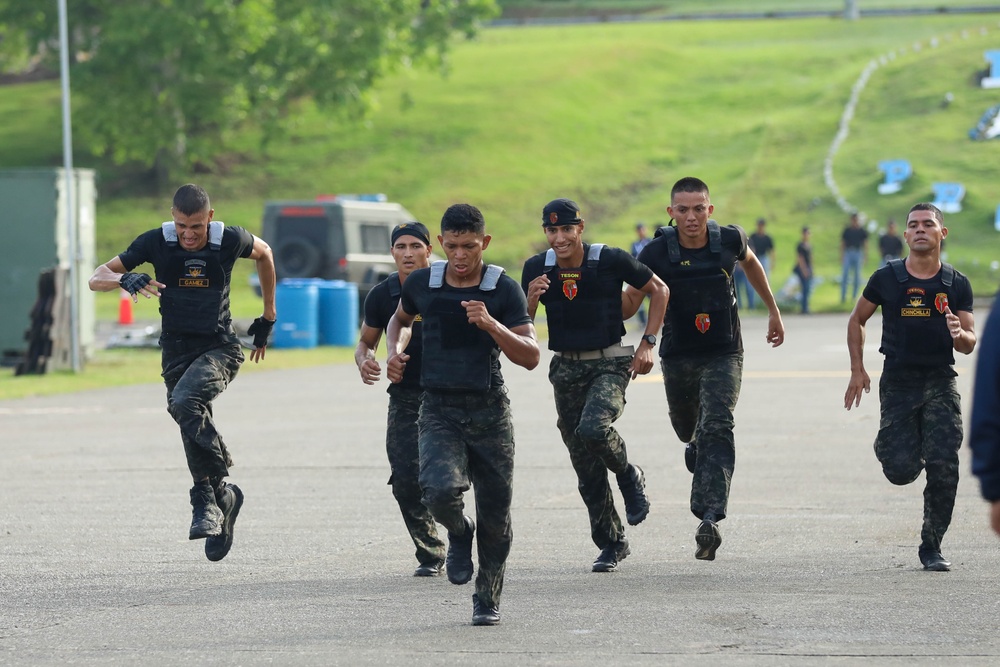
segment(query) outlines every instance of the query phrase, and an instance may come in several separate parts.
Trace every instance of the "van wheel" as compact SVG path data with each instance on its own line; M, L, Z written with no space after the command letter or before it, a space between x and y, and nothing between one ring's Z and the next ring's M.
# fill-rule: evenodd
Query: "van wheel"
M307 239L299 238L290 238L281 242L275 250L274 254L277 273L284 277L298 278L307 277L316 277L320 275L322 260L321 251Z

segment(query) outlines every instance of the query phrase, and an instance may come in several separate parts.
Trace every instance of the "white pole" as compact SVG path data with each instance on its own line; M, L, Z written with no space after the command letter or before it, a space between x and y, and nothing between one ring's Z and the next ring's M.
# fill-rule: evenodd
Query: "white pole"
M69 275L70 322L71 356L73 372L80 372L81 368L78 330L79 326L79 300L77 279L79 256L76 228L76 211L75 182L73 168L69 74L69 52L66 0L58 0L60 48L60 61L62 96L63 148L66 185L68 238L70 262Z

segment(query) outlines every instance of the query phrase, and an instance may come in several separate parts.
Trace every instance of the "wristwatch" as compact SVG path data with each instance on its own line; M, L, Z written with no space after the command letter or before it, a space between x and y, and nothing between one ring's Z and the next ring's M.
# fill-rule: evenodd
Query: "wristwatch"
M652 334L644 334L641 338L641 340L648 343L652 346L655 347L657 340L656 335Z

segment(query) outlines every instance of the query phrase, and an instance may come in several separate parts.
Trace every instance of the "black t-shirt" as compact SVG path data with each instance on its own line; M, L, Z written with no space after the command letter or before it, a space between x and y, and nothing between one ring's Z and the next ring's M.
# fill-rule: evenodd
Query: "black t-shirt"
M934 302L935 291L942 288L940 271L933 279L919 279L910 274L907 281L900 283L891 265L886 265L873 273L863 292L863 297L882 309L883 329L881 352L886 355L885 368L899 367L896 357L895 343L898 339L898 329L903 323L903 317L896 307L904 290L908 295L911 291L920 296L919 303L909 310L926 309L931 316L942 320L940 327L944 327L943 320L938 314ZM952 295L947 304L952 313L957 315L959 311L973 312L973 292L968 278L956 270L951 287L948 291Z
M864 244L867 240L868 234L867 230L862 227L852 227L850 226L845 228L842 234L842 239L845 249L861 249Z
M398 282L398 277L394 274L371 289L365 300L364 307L364 322L367 326L384 331L397 308L400 299L399 295L393 296L390 291L390 280ZM405 351L410 357L405 368L402 381L398 384L390 383L389 389L396 386L402 386L410 388L418 388L420 384L420 375L422 364L421 318L418 315L412 327L410 341Z
M505 274L500 277L493 295L488 299L484 299L484 294L477 286L462 288L450 286L446 280L440 288L433 290L429 287L430 269L419 269L411 274L403 285L401 301L404 312L413 315L419 315L426 311L437 290L444 290L465 296L470 300L486 302L489 314L510 330L531 323L527 310L526 298L516 281ZM504 384L498 355L495 355L491 367L491 387L498 387ZM494 349L500 349L491 337L487 343Z
M797 246L796 251L798 256L803 258L803 262L807 268L811 270L812 267L811 262L811 257L812 251L811 246L801 241ZM796 264L795 269L799 268L798 264Z
M748 243L745 231L738 225L720 226L721 240L721 267L731 279L734 273L737 262L746 259ZM676 270L669 259L666 235L659 235L653 239L640 254L638 260L647 266L673 290L675 286L671 284L676 274ZM706 352L706 354L720 355L743 351L740 322L734 296L732 311L734 333L732 342ZM717 260L707 244L699 249L691 249L680 246L680 263L707 264ZM670 315L668 302L668 312L665 319L660 350L660 356L669 356Z
M901 257L904 245L902 238L896 235L883 234L879 240L880 253L882 257L887 257L896 258Z
M617 329L622 330L621 311L621 300L622 284L626 283L638 289L644 287L653 276L652 270L638 261L628 253L618 248L606 246L602 250L597 268L597 284L593 287L584 284L582 280L575 281L580 291L593 289L602 297L614 302L615 307L609 310L609 314L614 313L618 318ZM529 258L523 267L521 285L523 292L527 295L529 283L544 273L546 251ZM559 299L567 302L566 307L572 308L576 301L565 296L554 280L542 300ZM595 330L609 328L609 322L585 322ZM584 265L590 250L590 244L584 244ZM620 333L618 339L608 344L615 344L621 340ZM549 349L554 349L550 339Z
M774 248L773 238L766 234L753 233L748 239L748 244L757 256L764 256L771 252Z
M167 284L165 274L168 270L169 258L185 251L178 246L169 246L164 238L162 228L156 228L142 234L133 241L126 250L118 256L127 271L132 271L141 264L148 263L153 266L157 281ZM252 235L240 226L225 226L223 232L220 250L213 253L221 264L224 274L223 297L221 301L219 317L219 333L230 333L231 318L229 294L232 270L237 258L248 258L253 251L254 240Z

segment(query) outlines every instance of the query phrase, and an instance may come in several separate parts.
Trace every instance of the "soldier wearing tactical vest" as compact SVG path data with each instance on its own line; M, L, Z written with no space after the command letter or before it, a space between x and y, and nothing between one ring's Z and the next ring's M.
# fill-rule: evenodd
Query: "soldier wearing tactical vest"
M948 571L951 565L941 554L941 543L951 521L959 478L959 451L963 438L961 408L955 380L954 351L970 355L977 342L974 326L972 288L967 278L941 259L941 243L948 234L941 211L932 204L920 203L910 209L903 237L910 251L905 260L893 259L871 276L848 321L848 342L852 374L845 396L846 409L859 405L863 394L870 391L870 379L863 362L865 324L880 306L882 310L882 337L880 351L885 357L879 388L881 419L874 449L888 481L903 486L916 480L923 469L926 473L923 520L918 556L925 570Z
M582 237L585 225L577 204L568 198L550 201L542 211L542 224L550 249L527 260L522 273L522 287L528 299L528 311L533 320L539 303L544 304L552 358L548 374L554 390L558 426L578 479L578 488L589 514L592 539L601 551L592 566L593 572L612 572L631 551L616 508L607 472L614 473L624 500L628 524L637 525L646 518L649 508L642 469L628 461L625 443L612 424L623 414L628 381L652 370L657 329L666 309L668 292L662 281L625 251L600 244L585 244ZM649 317L638 350L623 345L622 284L627 283L651 298Z
M422 389L420 383L421 361L421 327L418 319L413 325L411 340L406 349L409 359L401 382L389 384L387 391L389 395L386 442L386 448L391 470L390 483L408 532L415 546L418 564L413 576L428 577L440 575L444 566L445 544L439 537L434 519L422 502L419 484L418 419ZM381 368L374 357L381 337L399 303L403 285L413 271L429 267L431 254L430 236L427 228L419 222L408 222L396 226L391 233L391 252L398 270L371 290L365 299L364 316L355 358L363 383L370 385L380 380Z
M471 580L473 572L472 547L474 534L478 534L479 571L476 579L472 621L474 625L494 625L500 622L499 603L512 536L510 512L514 448L513 428L509 403L500 366L501 351L511 361L530 370L539 363L539 351L523 291L499 266L483 265L482 254L490 242L481 211L467 203L451 206L442 217L439 243L448 260L413 272L404 284L398 308L387 328L387 375L394 384L402 381L411 356L405 352L416 316L422 319L422 360L421 383L424 389L419 418L420 485L423 501L437 521L448 529L449 545L445 561L449 582L461 585ZM478 524L464 514L463 495L472 485L474 489Z
M172 220L135 238L127 250L96 269L89 282L91 290L105 292L125 288L136 302L139 295L158 299L161 318L162 375L167 389L168 410L180 429L188 465L194 484L189 494L193 513L189 539L205 539L205 554L212 562L226 557L232 545L234 525L243 502L243 493L236 485L224 482L233 460L212 418L212 401L230 384L244 360L240 342L233 328L229 306L231 272L237 258L255 260L264 302L263 314L248 328L255 341L250 357L256 363L264 358L268 336L276 318L274 264L270 246L244 229L213 220L214 213L205 190L190 183L179 188L173 197ZM156 278L132 270L144 263L152 264Z
M667 211L676 225L662 228L638 258L665 282L671 293L659 352L671 423L679 439L687 444L684 461L693 474L690 509L700 522L695 534L697 560L713 560L722 540L717 523L725 518L735 461L734 416L742 382L743 344L732 276L737 262L768 311L767 342L776 347L784 341L784 326L762 265L748 245L746 232L736 224L722 227L708 217L714 212L707 185L700 179L689 177L677 181L671 189L671 203ZM630 286L624 296L628 316L635 312L642 295Z

